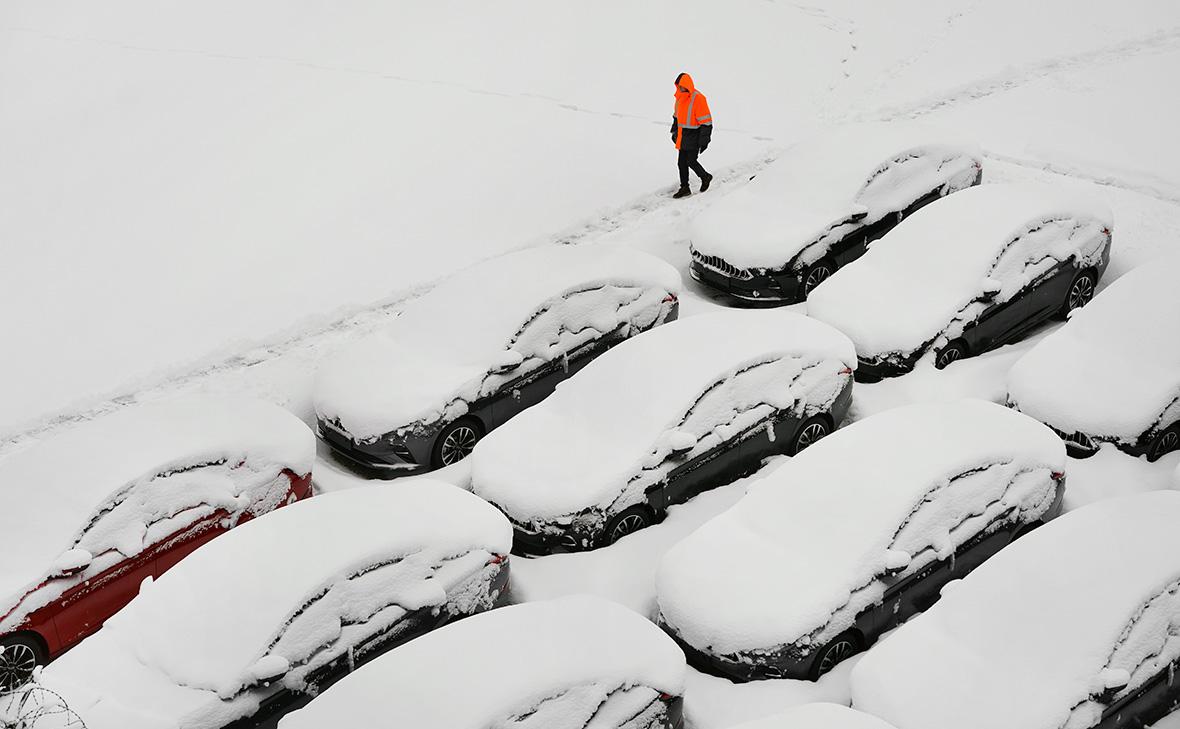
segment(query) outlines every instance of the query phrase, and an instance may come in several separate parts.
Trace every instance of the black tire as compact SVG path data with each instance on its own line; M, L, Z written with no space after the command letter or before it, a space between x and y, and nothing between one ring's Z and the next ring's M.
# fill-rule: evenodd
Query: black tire
M818 261L805 269L802 278L803 295L805 299L811 291L836 272L837 266L832 260L825 258Z
M937 369L943 369L954 362L969 356L969 350L965 342L960 339L956 339L947 344L936 356L935 365Z
M1147 455L1148 461L1153 462L1161 458L1165 455L1169 453L1180 449L1180 423L1176 423L1160 432L1152 441L1149 447Z
M809 671L808 679L815 681L830 671L843 661L864 650L864 640L858 631L848 630L836 636L817 652Z
M469 455L484 434L484 430L481 424L473 418L464 417L457 420L444 427L437 437L433 448L431 461L433 468L439 468L456 463Z
M655 521L653 514L646 506L637 505L628 508L608 520L602 539L602 546L608 546L615 543L626 536L653 525Z
M0 638L0 694L18 689L32 679L33 670L36 666L45 665L47 658L45 648L35 636L25 633L17 633Z
M821 414L810 418L801 423L794 435L788 448L787 455L793 456L804 450L809 446L831 433L832 428L827 418Z
M1093 271L1085 270L1077 273L1071 283L1061 307L1058 312L1059 318L1065 319L1074 310L1080 308L1093 299L1097 283L1097 277Z

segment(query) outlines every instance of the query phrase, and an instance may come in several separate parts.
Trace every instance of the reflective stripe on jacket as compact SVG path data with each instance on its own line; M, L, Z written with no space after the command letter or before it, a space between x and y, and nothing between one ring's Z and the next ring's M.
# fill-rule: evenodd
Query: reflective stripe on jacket
M676 148L680 149L684 129L697 129L704 125L712 125L712 118L705 95L697 90L690 75L685 73L678 75L675 83L677 87L675 95L674 116L677 127L677 131L675 139ZM686 93L681 91L680 87L687 89Z

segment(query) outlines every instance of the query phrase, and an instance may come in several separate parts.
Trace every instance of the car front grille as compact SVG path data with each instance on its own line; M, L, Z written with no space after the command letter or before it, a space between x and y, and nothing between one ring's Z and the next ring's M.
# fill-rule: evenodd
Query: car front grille
M736 267L717 256L707 255L693 249L691 253L693 260L700 265L727 276L742 280L749 280L753 278L753 274L749 270Z

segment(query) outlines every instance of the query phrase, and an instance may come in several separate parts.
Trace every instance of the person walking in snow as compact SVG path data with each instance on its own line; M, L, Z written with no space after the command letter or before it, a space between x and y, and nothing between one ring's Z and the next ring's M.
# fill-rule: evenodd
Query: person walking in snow
M701 193L708 189L713 178L700 164L697 159L699 154L704 152L711 140L712 120L706 97L696 89L691 76L681 72L675 79L676 90L671 135L677 149L680 181L680 188L672 197L680 199L691 194L689 186L689 172L690 168L701 180Z

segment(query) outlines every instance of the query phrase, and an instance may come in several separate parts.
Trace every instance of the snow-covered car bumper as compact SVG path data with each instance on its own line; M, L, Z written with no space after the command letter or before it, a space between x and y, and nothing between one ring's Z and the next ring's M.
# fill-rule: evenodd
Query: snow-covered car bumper
M683 640L663 619L661 614L657 624L675 641L685 654L688 663L698 670L713 675L722 676L736 682L746 682L756 680L784 678L808 681L812 656L790 646L771 651L754 653L740 653L722 656L700 649Z
M747 302L775 304L795 303L803 300L803 288L799 277L796 273L787 271L762 273L735 268L713 256L707 256L694 252L690 268L690 274L694 280L734 298Z
M875 383L887 378L900 376L912 371L916 357L898 358L894 359L871 357L862 358L858 357L858 363L854 375L855 381L863 383Z
M408 436L396 438L383 437L368 443L357 442L339 426L321 417L318 421L318 435L330 448L334 455L351 465L366 469L375 469L384 473L407 474L427 469L430 463L430 450L433 444L433 437Z

